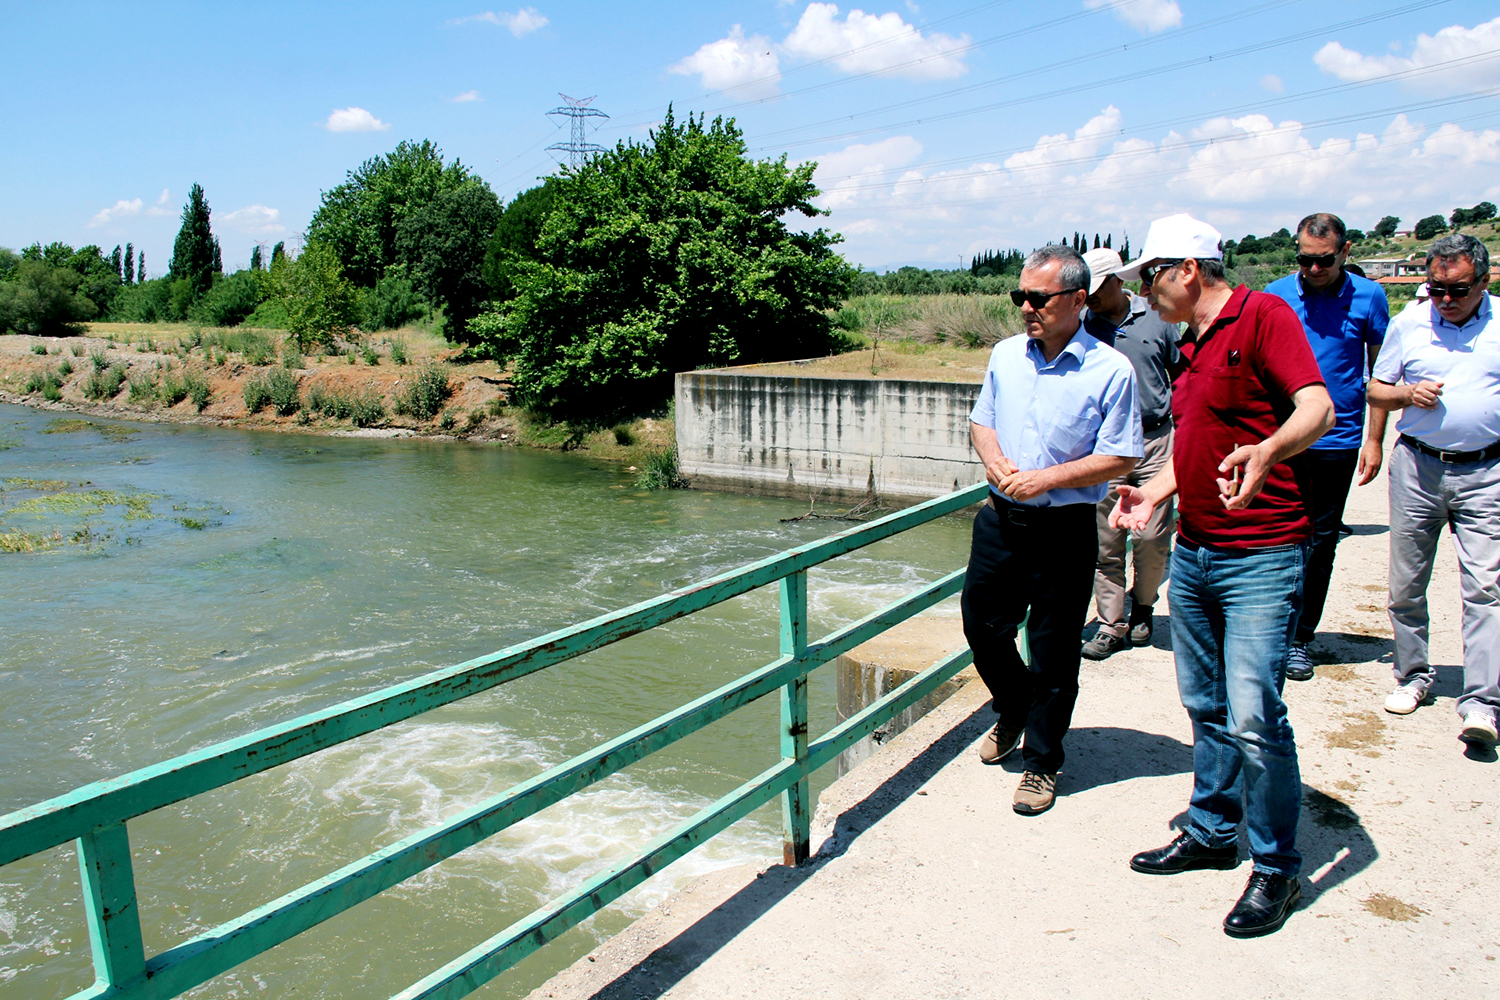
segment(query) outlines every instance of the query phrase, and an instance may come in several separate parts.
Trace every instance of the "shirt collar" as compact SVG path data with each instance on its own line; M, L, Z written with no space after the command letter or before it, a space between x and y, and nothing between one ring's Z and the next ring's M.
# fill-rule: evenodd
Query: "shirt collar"
M1444 328L1462 331L1477 322L1487 322L1493 313L1492 302L1494 296L1486 292L1481 301L1479 307L1474 314L1463 325L1456 325L1448 321L1440 314L1435 305L1429 305L1434 328Z
M1066 345L1050 363L1045 360L1039 340L1029 338L1025 349L1039 368L1048 368L1057 365L1065 355L1071 355L1082 366L1089 346L1087 341L1099 342L1085 330L1084 324L1080 323L1079 327Z
M1298 296L1304 299L1310 294L1340 297L1347 291L1351 289L1353 284L1352 275L1346 270L1342 270L1343 279L1337 287L1321 292L1307 288L1300 271L1295 275L1296 279L1295 283Z

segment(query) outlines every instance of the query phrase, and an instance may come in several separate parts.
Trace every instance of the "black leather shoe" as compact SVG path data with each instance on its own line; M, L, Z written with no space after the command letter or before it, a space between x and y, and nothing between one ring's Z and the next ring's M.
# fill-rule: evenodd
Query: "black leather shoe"
M1231 936L1244 938L1270 934L1280 929L1300 901L1301 894L1299 880L1281 875L1256 871L1251 874L1244 893L1224 921L1224 932Z
M1166 875L1200 869L1230 870L1238 865L1237 848L1233 845L1220 848L1205 847L1185 831L1164 848L1139 853L1131 859L1130 865L1133 870L1147 874Z

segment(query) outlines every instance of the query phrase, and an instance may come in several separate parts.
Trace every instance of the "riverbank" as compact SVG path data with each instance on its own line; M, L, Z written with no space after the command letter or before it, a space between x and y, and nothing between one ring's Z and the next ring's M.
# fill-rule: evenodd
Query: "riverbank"
M107 324L90 324L85 335L74 337L0 336L0 401L60 412L134 421L240 428L327 436L408 437L586 452L603 460L639 465L673 441L672 421L665 416L640 418L612 427L579 431L564 424L542 424L512 405L512 386L503 369L493 361L472 361L428 331L413 329L386 332L337 346L337 352L291 353L285 331L205 328L181 324ZM297 383L297 406L282 414L270 405L251 410L246 401L246 385L279 370L289 374ZM435 366L446 380L448 394L426 415L403 411L402 401L420 372ZM191 393L172 398L168 383L197 378L205 387L201 407ZM312 407L314 391L325 399L364 402L365 410L351 418L349 406ZM109 378L103 387L89 382L96 370Z

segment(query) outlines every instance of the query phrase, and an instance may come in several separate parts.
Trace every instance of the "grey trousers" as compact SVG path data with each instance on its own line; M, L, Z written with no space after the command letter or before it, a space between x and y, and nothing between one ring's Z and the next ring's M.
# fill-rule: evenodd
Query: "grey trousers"
M1500 462L1447 464L1398 441L1391 453L1389 468L1390 523L1389 612L1395 639L1394 675L1398 684L1420 686L1424 693L1436 679L1429 658L1429 615L1427 593L1442 526L1448 523L1454 541L1460 573L1464 659L1464 690L1456 705L1460 715L1480 710L1494 718L1500 714Z
M1127 531L1110 528L1108 519L1117 502L1116 486L1126 484L1140 486L1159 472L1171 456L1174 429L1169 422L1144 435L1144 456L1131 473L1110 482L1108 495L1097 505L1098 554L1094 583L1099 631L1122 637L1128 629L1128 619L1125 608ZM1174 505L1170 500L1155 509L1146 527L1133 541L1134 584L1131 593L1136 606L1155 605L1170 553Z

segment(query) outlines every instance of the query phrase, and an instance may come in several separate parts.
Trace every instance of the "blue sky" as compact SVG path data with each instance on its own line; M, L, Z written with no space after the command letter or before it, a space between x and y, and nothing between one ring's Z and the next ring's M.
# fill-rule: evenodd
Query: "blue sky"
M1232 236L1271 231L1313 210L1333 210L1364 229L1388 212L1405 220L1500 197L1500 22L1493 0L1371 0L1340 5L1299 0L1093 0L832 4L762 0L606 4L542 0L503 9L474 4L6 3L4 48L10 87L0 107L0 246L135 242L155 275L163 272L189 185L205 186L228 267L245 264L255 243L297 238L325 191L361 162L406 140L430 139L480 173L506 201L559 164L545 147L568 136L546 113L566 92L608 112L591 141L643 137L667 107L735 116L756 156L817 160L828 227L845 235L844 253L864 266L953 265L986 248L1029 247L1082 230L1142 236L1153 217L1190 210Z

